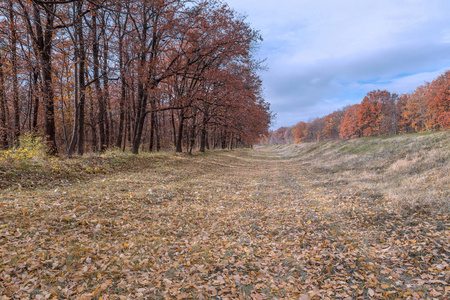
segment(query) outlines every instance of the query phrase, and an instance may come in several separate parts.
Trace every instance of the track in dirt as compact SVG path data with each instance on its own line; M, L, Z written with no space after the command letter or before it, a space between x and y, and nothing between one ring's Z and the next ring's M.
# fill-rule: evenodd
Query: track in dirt
M223 151L191 157L173 155L149 168L107 177L97 177L89 182L12 192L7 190L0 192L0 293L6 299L31 295L37 299L67 298L86 299L276 299L397 298L426 299L449 297L450 289L448 215L430 215L426 210L396 211L390 209L383 195L359 188L357 182L340 182L322 169L312 168L310 162L293 153L277 153L264 149L256 150Z

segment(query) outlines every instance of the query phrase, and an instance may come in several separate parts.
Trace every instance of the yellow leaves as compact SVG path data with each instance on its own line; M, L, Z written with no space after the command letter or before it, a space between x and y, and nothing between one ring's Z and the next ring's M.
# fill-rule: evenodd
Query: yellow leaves
M30 134L23 134L19 139L19 146L5 151L0 151L0 164L5 163L9 165L17 163L17 164L30 163L32 159L36 158L41 158L45 156L45 149L41 138L34 136Z
M190 298L190 295L186 293L180 293L182 294L178 294L176 297L177 300L188 299Z
M435 290L437 289L433 289L430 291L430 295L434 297L441 297L442 295L443 294L437 291Z
M215 285L225 285L226 283L223 277L224 276L218 276L216 280L212 283Z
M450 296L450 286L446 286L445 289L444 297L445 296Z
M91 300L93 297L92 293L84 293L86 294L82 294L79 298L81 300Z
M308 296L309 295L311 299L318 299L323 298L323 296L320 292L317 287L314 287L314 289L308 292Z
M92 297L95 297L99 295L107 289L112 283L112 281L110 280L108 280L103 283L92 293ZM99 299L102 298L101 296Z

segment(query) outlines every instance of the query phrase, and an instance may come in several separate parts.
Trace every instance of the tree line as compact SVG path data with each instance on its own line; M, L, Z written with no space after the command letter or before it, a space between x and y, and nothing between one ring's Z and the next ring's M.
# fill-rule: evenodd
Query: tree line
M447 71L431 82L420 86L412 93L400 95L383 90L375 90L368 93L360 104L352 105L310 122L300 122L292 127L282 127L272 132L262 140L263 143L274 144L283 144L329 140L346 139L373 136L384 136L431 131L450 130L450 71Z
M253 145L267 132L271 117L269 106L262 97L261 81L257 73L260 63L253 57L261 37L246 21L243 17L221 1L153 0L48 0L1 0L0 5L0 148L5 149L14 145L21 134L28 133L43 136L49 153L83 154L87 151L103 151L109 147L130 148L134 154L143 149L151 151L174 148L178 152L196 149L203 151L210 147L233 147Z

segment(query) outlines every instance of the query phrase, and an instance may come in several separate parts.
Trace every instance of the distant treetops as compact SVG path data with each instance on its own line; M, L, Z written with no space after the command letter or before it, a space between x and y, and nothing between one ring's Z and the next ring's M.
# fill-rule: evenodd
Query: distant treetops
M431 131L445 130L450 129L450 71L447 71L431 82L418 87L412 94L399 95L383 90L377 90L367 93L361 103L350 106L308 123L300 122L292 127L282 127L270 133L263 142L270 144L282 144L342 139L348 139L371 136L383 136Z

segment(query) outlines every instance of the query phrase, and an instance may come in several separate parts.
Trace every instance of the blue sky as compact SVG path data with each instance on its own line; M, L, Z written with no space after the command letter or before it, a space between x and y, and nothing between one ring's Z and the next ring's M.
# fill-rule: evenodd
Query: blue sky
M450 1L446 0L279 0L224 0L235 10L246 15L249 23L262 34L263 39L258 56L266 59L268 71L260 73L263 81L266 99L277 116L272 128L295 125L299 121L308 121L320 117L351 104L359 103L367 92L376 89L384 89L401 94L411 92L426 81L431 81L450 67Z

